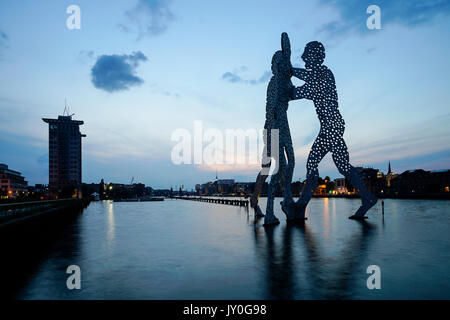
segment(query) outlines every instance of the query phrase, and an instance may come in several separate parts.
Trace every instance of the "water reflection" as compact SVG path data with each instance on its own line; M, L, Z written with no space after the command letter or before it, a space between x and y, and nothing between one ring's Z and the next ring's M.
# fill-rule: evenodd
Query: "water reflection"
M353 221L360 225L358 229L345 244L342 250L331 266L326 256L321 253L320 245L308 226L305 222L293 223L284 226L266 227L255 227L254 238L262 263L265 267L264 273L268 299L335 299L352 298L352 282L355 274L361 271L361 264L364 260L364 253L368 251L367 247L370 243L375 226L364 221ZM282 228L282 235L281 240L278 244L274 235L276 228ZM304 253L298 252L299 243L293 242L301 239L304 246ZM302 288L301 279L308 279ZM265 236L265 243L261 240Z
M111 246L113 241L114 241L115 235L115 226L114 209L114 205L112 201L108 201L107 206L108 220L107 239L110 246Z
M284 234L285 242L282 247L277 247L274 238L274 231L279 226L269 226L265 227L255 228L255 238L256 245L259 250L263 260L265 279L264 281L267 287L267 299L293 299L294 289L293 272L291 242L290 238L291 236L290 232ZM260 244L262 235L263 233L265 237L265 242ZM282 256L277 255L280 251Z
M385 225L379 208L373 208L368 222L351 221L348 217L360 203L356 200L338 199L313 199L308 209L308 220L300 224L287 224L283 220L279 226L264 228L262 219L255 219L252 209L187 201L166 201L159 203L92 203L83 214L60 226L49 225L31 229L39 232L24 238L22 233L17 233L16 240L6 234L2 242L9 245L17 241L24 245L4 246L6 252L1 274L9 275L3 283L23 287L16 296L26 299L225 299L385 299L450 298L450 282L442 281L449 275L450 248L448 202L426 202L390 200L386 202ZM72 264L79 265L83 271L83 290L73 293L65 289L66 267ZM367 290L367 267L373 264L379 265L382 270L382 290ZM281 207L277 204L275 209L281 219ZM46 235L50 241L41 242L42 235ZM410 289L414 278L414 290ZM2 292L14 292L8 289Z
M370 245L374 232L375 226L365 221L352 221L359 225L359 229L350 240L348 240L343 250L337 260L337 265L334 272L329 272L330 275L335 275L335 278L330 278L327 282L324 298L329 299L337 299L352 298L352 283L355 279L354 275L362 273L363 269L363 262L365 262L365 255L369 250L368 246Z
M324 198L324 204L323 202L324 208L324 223L325 237L328 241L329 238L329 231L330 233L329 226L330 221L329 204L329 198Z

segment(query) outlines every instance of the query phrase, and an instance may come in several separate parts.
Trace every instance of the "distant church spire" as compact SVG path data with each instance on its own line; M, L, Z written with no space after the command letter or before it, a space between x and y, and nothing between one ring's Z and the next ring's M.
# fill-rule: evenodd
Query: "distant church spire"
M389 162L388 171L388 175L391 174L392 174L391 165L390 160Z
M216 177L215 179L217 182L218 178L218 172L216 168Z

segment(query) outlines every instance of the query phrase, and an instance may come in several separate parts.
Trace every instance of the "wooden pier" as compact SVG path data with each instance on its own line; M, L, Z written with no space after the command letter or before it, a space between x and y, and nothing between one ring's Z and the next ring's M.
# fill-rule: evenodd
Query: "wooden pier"
M172 199L188 200L193 201L203 202L220 204L236 206L245 207L249 207L249 201L247 200L232 199L216 198L196 197L187 197L173 196Z

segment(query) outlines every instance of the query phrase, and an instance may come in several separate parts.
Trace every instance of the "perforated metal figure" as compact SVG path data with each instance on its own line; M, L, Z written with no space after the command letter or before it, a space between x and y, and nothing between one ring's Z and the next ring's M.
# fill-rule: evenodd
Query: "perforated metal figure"
M317 187L319 174L318 169L318 165L328 152L331 152L333 160L340 173L346 177L354 187L358 190L362 200L362 204L355 214L349 218L356 219L363 219L368 210L377 203L377 198L368 192L356 169L349 162L349 153L343 137L345 127L345 123L338 109L338 97L333 73L323 64L325 57L325 50L323 45L317 41L307 43L302 58L305 63L305 69L301 68L292 68L292 75L306 82L305 84L294 89L294 99L307 99L313 101L320 121L320 131L313 145L308 158L307 165L307 179L300 197L295 205L298 209L297 218L304 218L305 209L313 194Z
M258 198L264 183L268 176L269 170L272 164L271 159L274 158L276 162L277 168L271 179L269 186L266 210L265 221L265 225L278 224L279 220L275 216L273 210L275 192L280 183L284 194L291 194L290 187L295 161L287 115L288 104L292 97L293 86L291 80L290 45L289 39L286 33L283 33L281 38L282 46L282 51L277 51L272 58L272 69L273 75L268 85L266 107L266 122L264 128L265 142L262 165L262 169L257 178L254 192L250 200L251 205L255 210L256 216L262 216L262 212L258 205ZM272 134L271 130L278 130L278 151L275 155L272 148ZM285 154L288 158L287 164Z

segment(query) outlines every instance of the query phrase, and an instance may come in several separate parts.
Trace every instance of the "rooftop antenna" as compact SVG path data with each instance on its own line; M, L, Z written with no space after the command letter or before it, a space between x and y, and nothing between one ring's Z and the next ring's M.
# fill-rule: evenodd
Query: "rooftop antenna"
M66 116L73 117L71 116L75 115L75 113L71 114L69 112L69 107L67 105L67 101L65 97L65 106L63 114L63 116L68 115Z
M67 102L65 97L65 105L63 113L63 117L64 116L67 114L68 116L67 106Z

